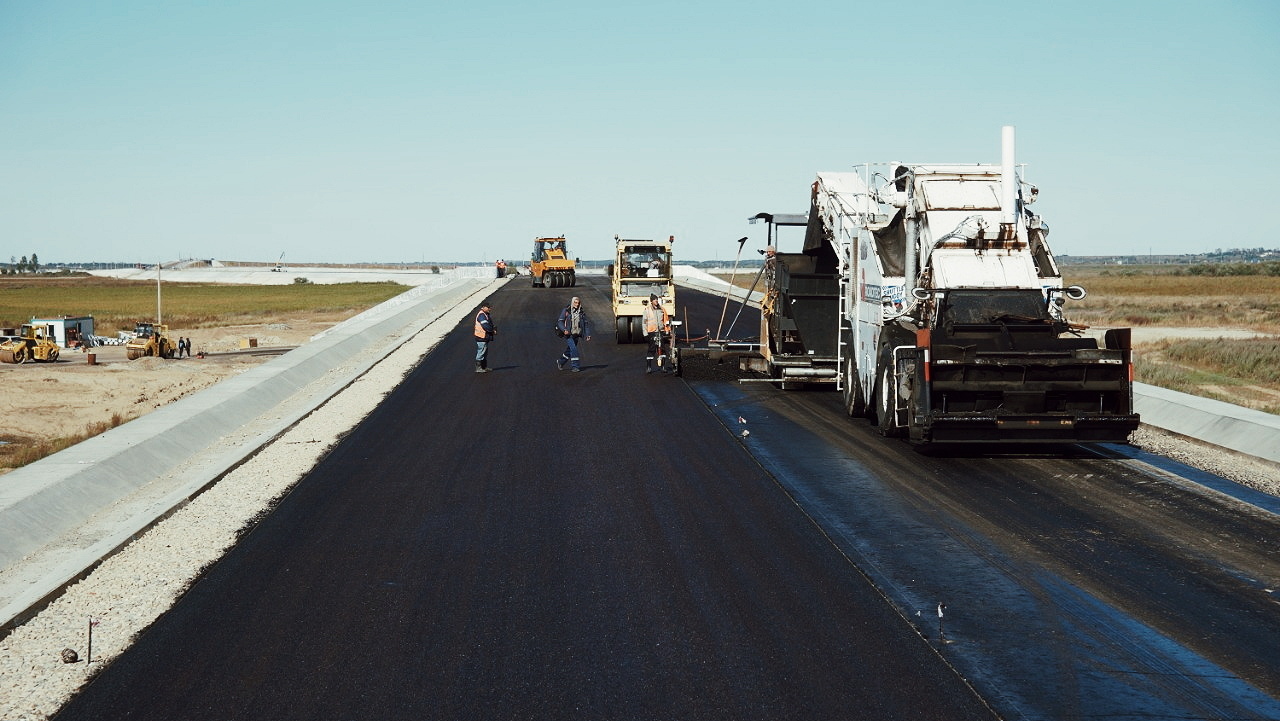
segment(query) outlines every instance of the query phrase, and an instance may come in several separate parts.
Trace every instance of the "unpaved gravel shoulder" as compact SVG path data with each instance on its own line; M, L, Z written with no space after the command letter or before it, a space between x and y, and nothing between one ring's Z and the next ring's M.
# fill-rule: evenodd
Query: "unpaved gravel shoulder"
M1244 455L1142 424L1130 439L1131 444L1145 451L1162 456L1272 495L1280 496L1280 465L1258 458Z

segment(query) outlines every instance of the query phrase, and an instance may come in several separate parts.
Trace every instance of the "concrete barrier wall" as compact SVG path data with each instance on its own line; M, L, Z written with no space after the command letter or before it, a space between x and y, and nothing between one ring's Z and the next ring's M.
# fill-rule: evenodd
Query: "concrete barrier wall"
M493 266L474 266L450 269L437 273L427 269L406 269L398 271L384 268L343 268L308 266L287 266L278 273L268 266L205 266L162 269L159 275L162 282L203 283L218 283L242 285L290 285L302 279L314 284L329 284L363 282L393 282L411 286L447 284L447 277L456 277L460 273L497 275ZM93 270L92 275L142 281L156 281L157 274L154 267L144 269L130 268Z
M1280 416L1145 384L1134 384L1135 408L1145 424L1201 441L1280 464Z

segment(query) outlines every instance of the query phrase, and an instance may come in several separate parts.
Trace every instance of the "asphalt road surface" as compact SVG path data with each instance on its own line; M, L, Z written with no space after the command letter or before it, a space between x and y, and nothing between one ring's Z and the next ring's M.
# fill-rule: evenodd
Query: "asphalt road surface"
M969 447L938 455L920 455L905 442L881 438L867 421L846 419L837 393L779 392L768 386L694 382L697 391L725 424L744 417L753 431L746 445L804 510L1004 717L1033 719L1280 719L1280 514L1280 499L1121 445L1021 449L1007 454Z
M468 319L171 610L57 715L61 719L985 719L997 717L951 665L760 463L742 439L679 378L643 374L643 345L615 345L605 286L535 290L518 278L492 297L500 333L491 350L491 374L474 374ZM555 370L561 344L550 332L559 310L577 292L598 328L583 350L583 373ZM691 293L689 328L717 327L721 304Z
M970 448L927 456L843 413L838 394L730 382L721 367L677 378L643 375L644 346L614 344L604 286L534 290L518 279L493 297L500 336L492 351L493 374L473 374L468 320L172 610L66 708L58 718L380 718L403 714L426 718L527 719L1280 719L1280 500L1125 446ZM554 370L560 347L550 330L558 311L576 291L599 325L579 375ZM686 290L679 305L693 336L718 325L723 302ZM756 314L748 311L733 335L754 333Z

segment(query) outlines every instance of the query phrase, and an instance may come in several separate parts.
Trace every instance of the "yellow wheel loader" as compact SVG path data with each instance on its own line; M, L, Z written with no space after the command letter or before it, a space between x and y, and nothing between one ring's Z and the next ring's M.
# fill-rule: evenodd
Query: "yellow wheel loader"
M175 356L177 349L177 343L169 338L167 325L147 323L137 323L134 331L135 337L126 343L126 355L129 360L152 356L169 359Z
M30 360L48 362L53 362L58 359L60 350L58 344L52 340L49 328L24 324L21 328L20 335L12 338L0 344L0 361L11 363L24 363Z

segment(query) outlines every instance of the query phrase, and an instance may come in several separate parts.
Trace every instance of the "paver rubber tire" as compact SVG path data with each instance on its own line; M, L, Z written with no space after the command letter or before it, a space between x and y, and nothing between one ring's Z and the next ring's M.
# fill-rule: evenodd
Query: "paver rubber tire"
M880 372L876 395L877 403L877 425L882 435L889 436L895 435L899 430L894 427L893 410L894 405L892 380L887 368L882 368Z
M866 402L858 375L856 365L852 357L846 357L844 361L843 376L842 381L844 406L849 417L858 417L866 414Z

